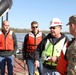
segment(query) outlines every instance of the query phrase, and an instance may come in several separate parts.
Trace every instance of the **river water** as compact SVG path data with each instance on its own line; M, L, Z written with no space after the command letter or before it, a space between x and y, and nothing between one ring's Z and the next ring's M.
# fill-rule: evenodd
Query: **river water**
M22 43L23 45L24 38L26 34L27 33L15 33L17 38L18 44L18 46L21 50L22 47ZM73 36L69 34L64 34L70 39L70 41Z
M24 39L24 38L26 34L26 33L16 33L16 36L18 41L22 41L23 43ZM71 39L73 36L69 34L66 34L66 37L67 35L70 40L71 40Z

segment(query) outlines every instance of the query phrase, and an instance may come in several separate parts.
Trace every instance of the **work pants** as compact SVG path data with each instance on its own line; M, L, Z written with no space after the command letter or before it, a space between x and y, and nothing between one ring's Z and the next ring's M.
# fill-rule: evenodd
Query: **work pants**
M13 70L14 60L12 56L8 56L4 57L0 56L0 65L1 75L5 75L5 68L6 64L7 66L8 75L13 75Z
M28 67L29 73L29 75L34 75L35 69L34 60L27 59L27 61L26 59ZM38 69L40 75L42 75L43 67L42 63L42 59L39 60L40 64L40 67Z
M60 73L55 70L57 69L50 69L43 67L43 71L42 75L60 75Z

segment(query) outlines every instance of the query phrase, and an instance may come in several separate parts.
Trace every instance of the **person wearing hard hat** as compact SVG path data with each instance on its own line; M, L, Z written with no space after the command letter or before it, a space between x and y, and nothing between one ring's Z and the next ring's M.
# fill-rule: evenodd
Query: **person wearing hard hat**
M66 42L70 40L66 37L68 36L66 36L62 33L61 32L62 28L62 24L61 20L57 18L53 18L50 23L50 28L49 26L50 32L41 42L37 48L37 50L35 52L35 67L39 67L39 58L42 57L43 69L43 75L60 75L60 73L56 70L57 64L60 54L61 51Z

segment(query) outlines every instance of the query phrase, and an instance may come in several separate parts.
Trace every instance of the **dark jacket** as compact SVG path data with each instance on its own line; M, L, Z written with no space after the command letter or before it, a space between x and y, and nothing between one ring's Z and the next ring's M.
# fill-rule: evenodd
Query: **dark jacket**
M30 59L34 60L35 59L34 54L34 52L26 52L27 48L27 43L29 34L26 34L25 38L24 39L23 47L22 50L23 60ZM46 34L42 33L42 39L46 36L44 35ZM34 39L39 32L35 35L33 32L32 32L34 35Z
M66 35L65 35L61 33L61 37L57 40L54 42L54 40L53 42L54 38L51 34L50 32L42 41L38 46L36 51L35 49L35 53L34 51L35 55L35 60L39 60L39 57L41 57L42 51L45 50L45 45L47 41L48 38L50 41L50 38L53 45L54 45L60 40L65 37L66 37L66 38L65 42L69 41L69 40Z

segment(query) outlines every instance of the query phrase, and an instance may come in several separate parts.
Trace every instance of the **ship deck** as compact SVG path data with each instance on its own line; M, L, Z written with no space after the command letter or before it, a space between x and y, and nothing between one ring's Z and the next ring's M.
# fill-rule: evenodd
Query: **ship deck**
M18 53L17 57L14 58L14 64L13 75L28 75L28 70L27 72L24 68L24 64L22 60L20 59L21 57L20 53L19 55ZM6 65L5 75L8 75L7 67Z

